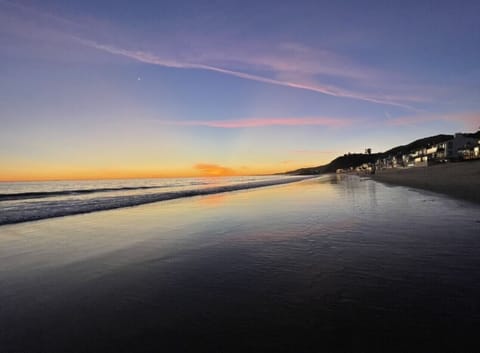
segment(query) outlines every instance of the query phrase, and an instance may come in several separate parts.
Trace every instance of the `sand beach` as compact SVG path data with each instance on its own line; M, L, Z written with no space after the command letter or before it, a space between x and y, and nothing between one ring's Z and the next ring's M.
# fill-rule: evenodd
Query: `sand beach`
M390 187L372 180L352 175L326 175L318 178L288 184L172 200L125 208L0 226L0 351L9 353L40 352L58 353L113 352L409 352L465 352L478 337L480 284L480 206L433 193L424 193L404 187Z
M387 169L378 171L372 177L374 180L390 184L398 185L422 189L444 194L448 195L455 198L467 200L473 202L480 203L480 160L475 161L452 163L441 164L429 167L423 167L403 169Z

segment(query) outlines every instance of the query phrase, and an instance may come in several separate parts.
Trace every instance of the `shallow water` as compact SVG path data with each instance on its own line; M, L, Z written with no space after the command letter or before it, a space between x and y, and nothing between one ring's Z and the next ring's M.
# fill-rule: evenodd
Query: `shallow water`
M352 176L325 176L292 184L168 201L136 207L5 226L0 226L0 347L7 352L125 352L165 350L169 352L290 351L294 352L313 351L466 351L469 343L475 341L480 319L480 206L434 194L390 186Z
M127 179L111 180L22 182L0 182L0 225L11 224L36 220L135 206L154 202L247 189L270 185L278 185L309 178L304 176L265 175L261 176L190 178Z

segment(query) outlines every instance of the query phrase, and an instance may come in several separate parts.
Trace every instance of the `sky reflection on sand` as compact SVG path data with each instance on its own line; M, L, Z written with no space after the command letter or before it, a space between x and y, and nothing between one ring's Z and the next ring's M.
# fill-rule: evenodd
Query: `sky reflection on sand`
M0 298L2 313L0 320L0 345L28 350L41 346L49 351L74 351L80 343L85 349L111 351L140 340L151 345L136 346L136 350L167 347L172 351L228 349L232 339L239 351L257 348L266 351L295 344L305 351L336 347L350 352L355 347L381 347L386 341L399 343L392 349L404 349L413 343L426 348L433 338L446 346L469 341L471 329L479 322L480 270L479 206L430 193L422 193L399 187L388 187L370 180L347 176L329 176L293 184L227 193L209 200L202 197L169 201L137 207L0 227ZM117 337L114 342L100 332L111 332ZM92 338L90 343L84 341L85 334Z

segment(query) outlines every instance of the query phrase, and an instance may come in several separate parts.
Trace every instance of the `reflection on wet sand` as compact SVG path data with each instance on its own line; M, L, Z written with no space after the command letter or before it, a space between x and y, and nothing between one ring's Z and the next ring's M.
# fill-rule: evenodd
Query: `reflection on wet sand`
M148 352L162 350L172 352L263 351L320 352L389 351L445 350L463 351L476 335L475 327L480 323L480 270L479 206L402 188L390 188L367 179L334 175L287 185L171 201L131 208L0 227L0 347L7 352Z
M198 198L197 201L200 204L208 206L219 206L225 201L226 197L224 194L213 194L207 196Z

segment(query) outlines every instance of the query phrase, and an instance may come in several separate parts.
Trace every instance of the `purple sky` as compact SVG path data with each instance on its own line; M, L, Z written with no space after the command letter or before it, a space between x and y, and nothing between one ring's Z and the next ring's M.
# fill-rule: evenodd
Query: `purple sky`
M480 123L480 2L476 1L175 1L0 1L0 164L0 180L51 178L149 176L275 172L324 163L343 153L363 150L367 147L380 151L428 135L478 130Z

